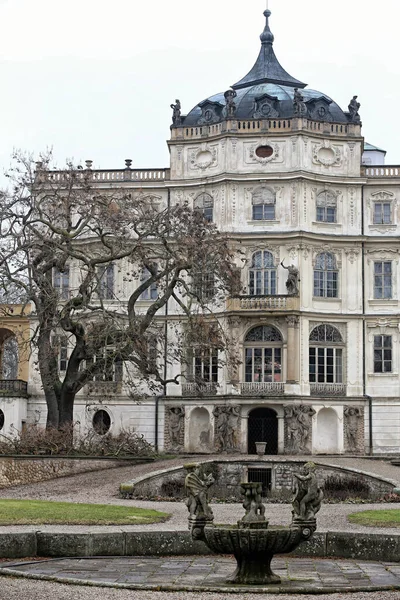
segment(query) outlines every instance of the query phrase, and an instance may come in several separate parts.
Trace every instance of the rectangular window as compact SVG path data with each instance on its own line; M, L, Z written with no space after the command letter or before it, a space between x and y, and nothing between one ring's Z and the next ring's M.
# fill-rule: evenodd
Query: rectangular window
M374 202L374 224L392 224L391 211L391 202Z
M334 207L326 207L318 206L317 209L317 222L321 222L334 223L336 222L336 208Z
M155 300L158 298L158 289L157 282L152 282L141 294L139 299L144 301ZM149 279L151 275L148 269L144 268L141 275L141 279L140 284L142 284Z
M338 296L338 271L322 271L314 270L314 297L337 298Z
M193 273L192 285L192 292L196 298L197 298L201 301L206 302L210 300L214 297L215 293L215 283L214 274L211 272L202 271L198 271Z
M116 354L115 350L111 348L108 348L104 351L99 350L95 357L86 359L86 369L90 368L95 363L104 360L101 371L95 374L94 381L121 382L123 377L123 362L120 357Z
M374 299L392 299L392 261L386 261L384 262L374 262Z
M388 373L392 372L392 336L384 335L374 335L374 373Z
M281 348L247 348L245 354L245 381L251 383L278 382L282 382L282 363Z
M253 220L275 220L275 204L258 204L253 206Z
M310 383L343 383L343 377L342 358L343 350L339 348L314 347L310 347L309 352L309 377Z
M192 356L191 364L189 364L189 378L195 381L194 382L199 384L206 383L218 383L218 349L206 349L194 348L191 350Z
M263 270L250 270L249 287L249 295L276 295L277 291L277 278L275 269L267 269Z
M69 267L65 267L63 272L56 268L53 269L53 288L57 291L59 295L62 300L66 300L69 298L70 280L70 276Z
M114 266L112 263L110 264L97 267L98 289L98 293L100 298L106 300L110 300L114 298Z

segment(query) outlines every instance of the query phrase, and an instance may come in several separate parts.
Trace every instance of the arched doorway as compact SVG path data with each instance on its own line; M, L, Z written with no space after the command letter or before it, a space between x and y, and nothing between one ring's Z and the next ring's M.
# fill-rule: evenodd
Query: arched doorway
M267 408L258 408L251 411L248 418L248 454L256 454L256 442L267 442L266 454L270 455L274 455L278 454L278 421L276 412L274 410Z

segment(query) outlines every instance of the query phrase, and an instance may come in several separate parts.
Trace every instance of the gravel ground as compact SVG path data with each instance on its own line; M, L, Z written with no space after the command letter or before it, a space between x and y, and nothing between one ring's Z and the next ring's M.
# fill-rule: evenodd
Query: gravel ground
M123 530L186 530L187 510L183 502L152 502L120 499L118 492L120 483L130 480L150 472L182 465L194 458L181 458L171 459L148 464L121 467L119 468L82 474L50 481L0 490L0 498L35 499L61 501L113 504L151 508L171 514L171 518L165 523L150 525L124 526ZM366 531L387 534L394 533L391 528L367 528L348 523L347 517L349 513L378 508L382 508L383 504L324 504L318 516L318 531L344 531L361 532ZM396 481L400 481L400 469L384 461L359 458L326 457L318 458L318 462L356 469ZM214 504L215 523L233 523L243 516L243 507L239 504ZM286 525L291 519L291 509L290 505L267 504L267 515L271 524ZM40 525L40 531L66 531L66 526ZM30 530L29 527L0 527L0 532ZM85 527L71 526L67 530L76 531L85 531ZM122 527L108 527L107 531L120 531ZM383 505L388 508L399 508L400 504ZM90 531L99 531L105 528L91 526ZM225 456L215 456L220 460L230 460ZM297 460L306 460L310 457L296 457ZM38 530L37 526L30 529Z
M53 597L59 600L108 600L256 600L267 599L266 595L248 594L240 594L190 593L181 592L173 593L148 591L142 591L92 588L81 586L69 586L61 584L21 579L13 579L0 577L0 600L48 600ZM371 593L359 592L351 594L305 595L300 596L286 595L268 595L269 600L323 600L400 600L400 591L391 592L375 592Z

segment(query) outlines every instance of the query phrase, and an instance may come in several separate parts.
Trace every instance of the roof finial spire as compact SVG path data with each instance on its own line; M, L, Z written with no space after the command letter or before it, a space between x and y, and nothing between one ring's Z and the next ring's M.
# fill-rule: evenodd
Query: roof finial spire
M268 0L267 1L267 8L264 12L264 16L266 17L266 25L264 30L260 37L262 44L273 44L274 40L274 37L270 29L269 24L269 18L271 14L271 12L268 7Z

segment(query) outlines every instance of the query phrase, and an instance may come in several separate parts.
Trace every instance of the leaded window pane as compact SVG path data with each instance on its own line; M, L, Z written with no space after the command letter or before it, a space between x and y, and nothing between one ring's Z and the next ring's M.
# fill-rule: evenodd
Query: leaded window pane
M201 193L195 200L194 205L194 209L202 214L204 219L208 222L213 222L213 212L214 202L213 197L206 193Z
M261 342L282 342L282 337L279 331L275 328L271 326L259 326L250 330L247 335L245 339L246 342L250 342L254 341Z
M392 261L387 261L383 262L379 261L374 263L374 299L392 299Z
M209 349L192 348L191 352L192 354L192 365L189 358L189 378L200 384L203 383L218 383L218 349L211 348Z
M338 298L338 273L336 269L336 258L330 253L322 253L317 256L316 263L316 267L314 271L314 297Z
M391 224L392 221L391 216L391 202L375 202L374 207L374 224Z

